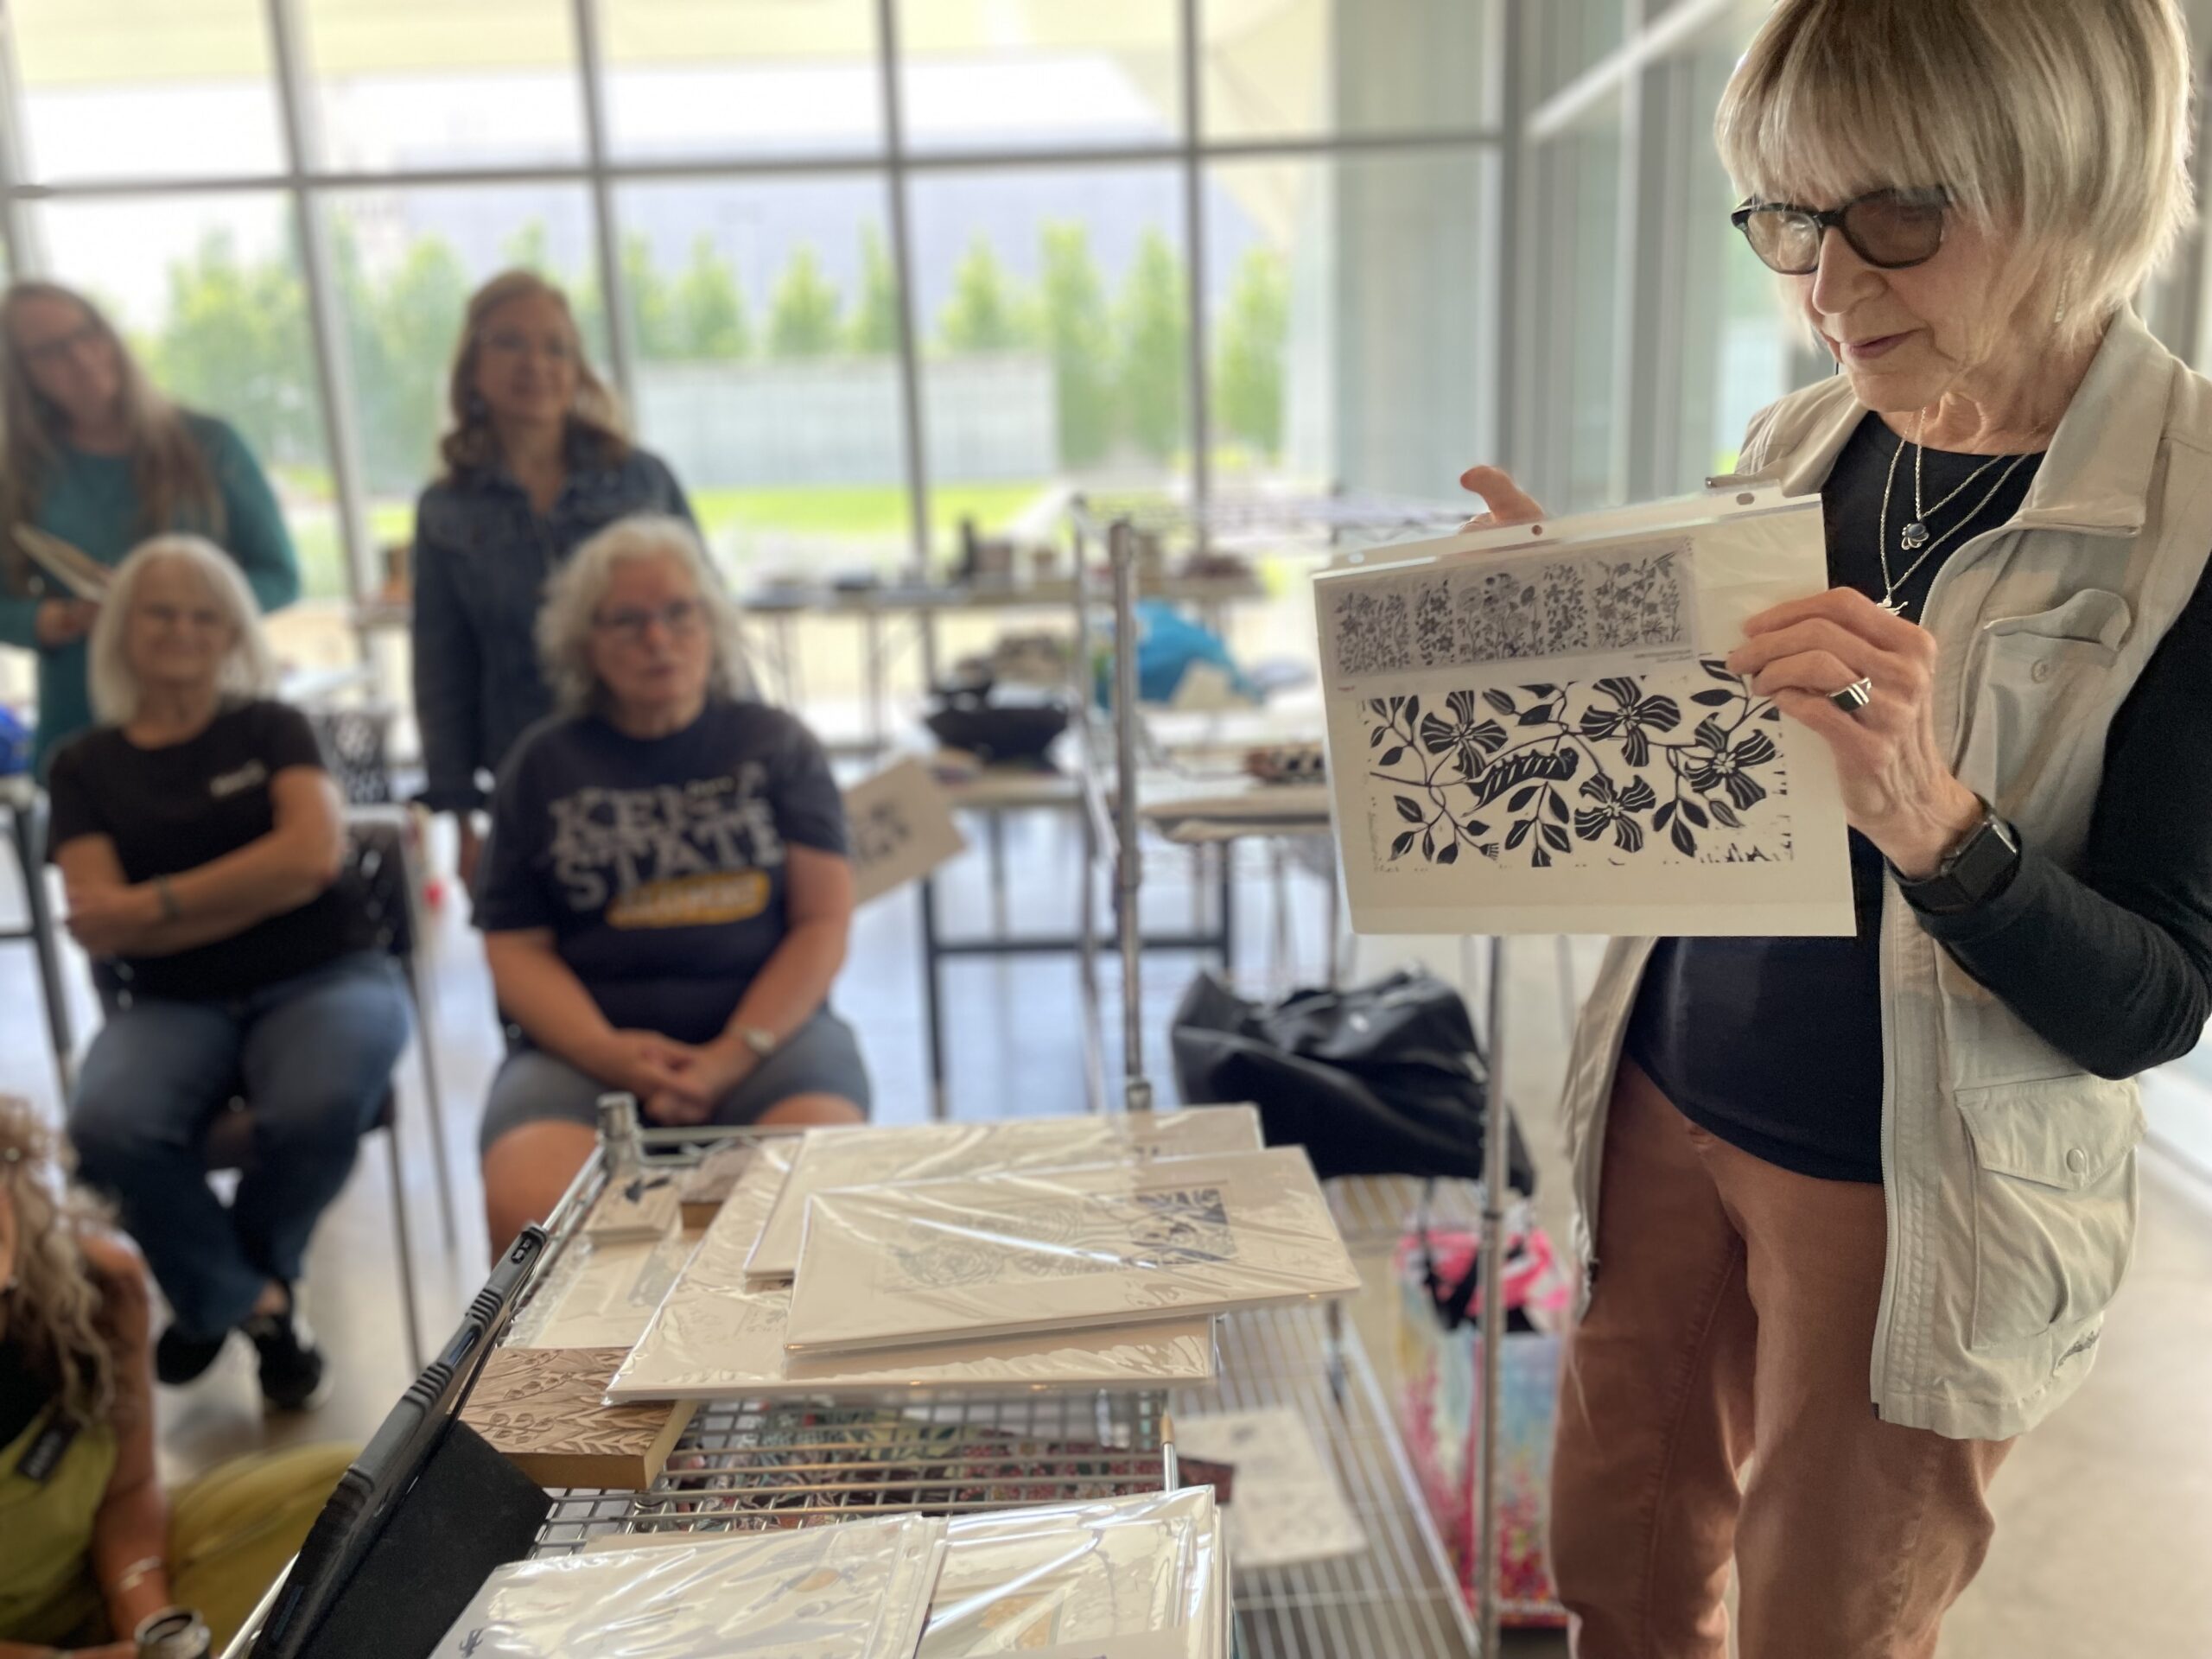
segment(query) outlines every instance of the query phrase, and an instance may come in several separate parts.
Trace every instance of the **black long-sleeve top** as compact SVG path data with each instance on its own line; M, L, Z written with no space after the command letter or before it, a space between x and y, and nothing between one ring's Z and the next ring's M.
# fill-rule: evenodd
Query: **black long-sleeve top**
M2028 843L2012 881L1997 894L1962 915L1919 917L1924 930L2043 1039L2084 1069L2111 1078L2129 1076L2188 1052L2212 1013L2212 575L2208 576L2148 663L2110 728L2103 779L2083 856L2070 872ZM1879 1182L1883 1072L1878 939L1885 868L1879 851L1855 831L1849 836L1858 930L1852 938L1666 939L1655 950L1631 1019L1625 1050L1687 1116L1717 1135L1772 1163L1817 1178ZM1822 493L1831 582L1881 598L1884 589L1878 555L1883 492L1900 441L1871 415L1845 448ZM1966 489L1946 512L1932 509L1988 458L1928 451L1923 497L1936 535L1972 516L1899 590L1907 618L1916 622L1938 568L1961 544L2009 519L2023 502L2040 458L2028 457L1991 496L2004 461ZM1897 539L1913 511L1910 448L1898 467L1887 527L1892 571L1910 564Z

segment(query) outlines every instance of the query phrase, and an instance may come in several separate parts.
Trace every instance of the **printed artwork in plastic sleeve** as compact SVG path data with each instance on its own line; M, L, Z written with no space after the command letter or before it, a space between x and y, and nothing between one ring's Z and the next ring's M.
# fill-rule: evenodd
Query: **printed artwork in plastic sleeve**
M950 1523L945 1554L918 1659L974 1659L1013 1653L1071 1659L1229 1659L1227 1561L1223 1545L1221 1515L1211 1488L1198 1485L1178 1491L957 1518Z
M507 1566L494 1571L436 1650L435 1659L713 1659L740 1653L772 1653L790 1659L910 1659L918 1642L945 1550L944 1521L903 1516L620 1553L583 1554Z
M1841 798L1827 746L1725 667L1748 617L1828 587L1821 509L1764 484L1735 493L1370 550L1359 564L1315 579L1338 841L1355 929L1363 933L1837 936L1854 931Z
M786 1350L798 1354L840 1352L969 1338L1141 1322L1351 1294L1360 1283L1302 1147L1263 1152L820 1192L810 1199L786 1330Z
M1216 1347L1211 1319L1199 1316L1089 1332L1039 1334L900 1349L880 1357L805 1358L785 1351L790 1287L747 1287L744 1267L766 1211L760 1199L756 1162L707 1232L607 1388L613 1401L704 1400L798 1395L876 1399L930 1388L1001 1393L1034 1389L1138 1389L1203 1385L1215 1376Z
M790 1281L797 1266L806 1199L817 1191L898 1181L970 1177L1077 1165L1259 1150L1264 1143L1256 1109L1249 1105L1226 1105L1166 1112L1023 1119L989 1122L824 1128L807 1133L746 1269L755 1287Z

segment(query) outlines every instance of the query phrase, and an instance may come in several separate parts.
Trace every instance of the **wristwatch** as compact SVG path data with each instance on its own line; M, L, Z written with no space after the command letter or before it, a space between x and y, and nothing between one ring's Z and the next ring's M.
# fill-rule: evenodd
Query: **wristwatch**
M735 1028L735 1034L761 1061L768 1058L779 1046L779 1039L774 1033L763 1027L741 1026Z
M1942 859L1935 871L1924 878L1914 879L1897 874L1899 888L1914 908L1935 915L1953 915L1968 911L2001 893L2016 873L2021 855L2018 835L1984 801L1982 821Z

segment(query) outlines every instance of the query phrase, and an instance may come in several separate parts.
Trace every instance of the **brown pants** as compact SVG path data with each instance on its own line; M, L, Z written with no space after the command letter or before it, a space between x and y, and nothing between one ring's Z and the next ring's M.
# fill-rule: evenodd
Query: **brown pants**
M1980 1567L1994 1527L1984 1492L2011 1444L1961 1441L1880 1421L1870 1403L1869 1364L1886 1251L1884 1197L1878 1186L1801 1177L1732 1147L1688 1122L1633 1063L1622 1062L1606 1134L1594 1297L1567 1351L1554 1475L1553 1562L1563 1599L1574 1616L1577 1659L1727 1659L1728 1617L1723 1600L1732 1555L1738 1572L1741 1659L1911 1659L1934 1654L1941 1618Z

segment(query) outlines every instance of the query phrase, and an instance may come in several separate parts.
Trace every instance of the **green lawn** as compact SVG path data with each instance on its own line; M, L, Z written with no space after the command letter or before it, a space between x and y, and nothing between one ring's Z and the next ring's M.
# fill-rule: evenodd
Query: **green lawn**
M710 538L723 542L733 531L741 541L747 531L779 533L810 540L851 542L859 550L868 543L906 546L910 523L907 493L901 485L841 486L818 486L697 490L691 496L694 510ZM940 550L953 546L961 519L972 517L986 534L1002 530L1043 494L1048 486L1041 483L942 485L931 491L931 512L933 541Z

